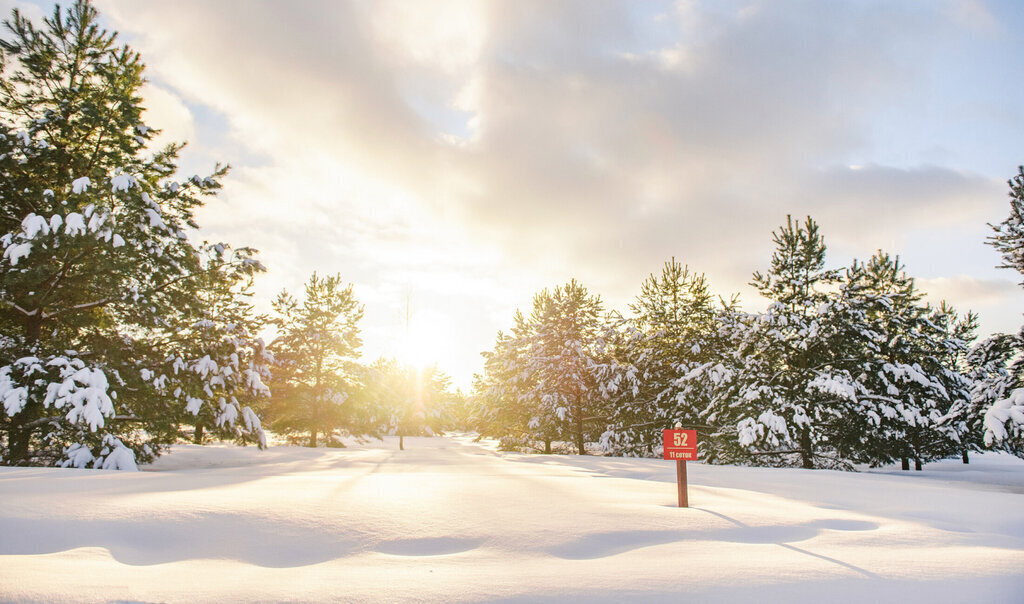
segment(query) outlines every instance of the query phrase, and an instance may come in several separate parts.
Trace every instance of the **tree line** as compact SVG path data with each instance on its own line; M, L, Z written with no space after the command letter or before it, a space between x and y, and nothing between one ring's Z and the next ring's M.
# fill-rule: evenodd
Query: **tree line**
M515 313L510 330L499 333L468 403L438 368L414 369L389 359L359 363L361 306L339 275L312 275L299 298L282 291L268 316L256 312L252 302L254 277L265 270L254 249L192 239L198 228L194 212L218 192L228 168L218 165L208 176L179 177L177 163L183 143L150 149L159 131L144 123L140 95L144 69L140 56L100 27L91 3L79 0L66 10L58 6L38 26L14 10L0 41L0 428L0 464L128 469L151 460L174 441L220 438L265 445L265 424L297 444L340 446L342 436L412 435L469 426L515 450L600 449L618 455L657 456L661 428L687 426L702 432L702 458L714 462L837 468L901 461L905 467L990 447L1024 453L1024 334L999 334L975 343L976 316L926 302L898 258L881 252L841 270L826 268L824 239L813 219L789 221L774 233L775 251L765 272L754 273L752 283L769 302L763 312L751 313L713 295L705 277L673 259L645 281L626 314L613 312L576 280L536 294L529 314ZM1024 169L1010 181L1011 212L989 239L1007 267L1024 274ZM268 345L260 336L269 327L275 332Z
M457 411L460 395L451 391L449 378L435 368L417 371L383 359L366 367L356 362L362 308L338 276L311 277L300 302L283 292L269 317L255 312L252 301L254 277L265 270L253 249L191 239L198 228L194 212L219 190L228 167L217 165L210 176L177 177L180 143L150 150L158 130L144 123L141 95L144 67L139 55L99 26L97 12L89 2L77 1L67 11L58 6L38 26L14 9L0 44L0 366L0 463L120 469L150 461L171 443L187 437L199 443L214 436L265 445L264 424L307 444L339 444L338 435L416 434L442 428ZM271 323L278 335L266 346L259 335Z
M358 361L361 343L358 324L364 309L355 298L352 285L344 283L339 275L321 277L314 273L305 286L304 296L301 302L284 290L274 301L271 322L278 331L268 347L272 359L269 384L273 397L263 407L263 413L274 431L288 436L293 441L315 447L323 436L326 446L341 446L341 436L378 436L389 434L400 436L400 447L404 449L404 436L429 435L465 426L465 396L452 390L450 378L435 366L413 367L392 359L379 359L366 366Z
M826 268L826 246L818 224L809 217L802 221L790 219L773 234L775 248L766 272L754 272L751 283L769 303L761 313L740 310L737 297L716 300L705 277L673 259L643 282L627 316L605 309L600 298L576 281L535 294L531 314L515 313L511 330L500 333L475 384L474 419L481 433L498 438L507 449L552 452L552 442L569 443L576 453L585 454L588 442L613 455L660 456L662 428L695 428L701 436L700 457L709 462L848 469L857 464L883 465L899 461L903 468L957 455L967 464L970 452L993 447L1021 455L1024 418L1024 334L998 334L976 343L976 314L959 314L946 303L928 304L899 259L881 251L844 269ZM1005 266L1024 273L1024 167L1010 182L1011 214L988 241L1002 254Z

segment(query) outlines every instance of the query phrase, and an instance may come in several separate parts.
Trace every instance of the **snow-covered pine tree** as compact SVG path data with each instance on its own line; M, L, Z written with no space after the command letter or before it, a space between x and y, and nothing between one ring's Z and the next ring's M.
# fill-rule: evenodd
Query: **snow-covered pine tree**
M308 446L316 448L320 434L330 437L338 429L356 435L364 432L366 427L360 418L364 416L354 400L349 400L361 386L356 383L361 372L356 364L361 343L358 324L363 314L363 308L355 298L351 284L343 285L340 274L321 278L315 272L305 285L305 297L301 303L285 291L281 292L273 303L274 316L270 322L277 327L277 334L268 347L274 358L271 382L272 397L267 407L267 416L275 430L294 435L308 434Z
M600 298L589 293L581 284L573 280L563 286L534 295L532 312L528 320L517 311L515 327L509 335L500 334L493 353L485 354L485 374L476 381L477 396L483 434L500 437L504 446L511 448L533 447L536 442L543 442L545 451L550 453L552 440L568 438L575 446L578 453L585 454L585 443L598 437L607 418L599 374L605 363L605 325Z
M549 292L545 291L535 298L531 320L534 326L534 338L531 344L528 362L529 371L535 378L535 399L539 404L535 418L541 423L559 425L561 433L570 437L580 455L586 454L585 443L600 434L606 418L604 398L600 390L599 370L604 363L604 335L603 307L599 296L591 295L586 288L574 280Z
M447 432L468 432L473 430L475 409L472 399L460 388L455 388L454 392L450 390L444 406L443 413L442 429Z
M194 211L219 188L227 168L217 167L212 175L174 182L179 143L152 154L147 148L157 131L142 122L141 88L144 66L139 56L98 25L98 14L89 2L79 1L66 11L58 6L38 27L14 10L0 44L0 305L0 461L6 464L58 464L77 467L130 468L156 455L173 438L189 404L183 399L208 385L215 396L200 397L214 409L207 415L212 428L261 440L259 422L241 401L266 391L257 376L258 355L237 352L259 348L249 322L234 331L233 345L175 347L174 341L193 329L194 321L212 311L202 303L207 288L243 282L263 268L247 253L230 262L203 263L203 250L189 241ZM196 381L196 361L206 357L219 368L235 367L232 355L237 355L237 369L254 369L246 381L216 384L218 373L200 370Z
M966 347L964 340L973 325L973 314L958 322L954 311L945 305L935 308L923 303L921 294L898 259L879 251L865 263L855 261L847 272L840 298L846 317L840 338L844 351L836 366L852 378L848 412L836 426L834 443L849 459L878 466L902 459L905 470L911 458L919 470L923 462L961 453L961 436L966 430L965 419L971 381L960 371L959 364Z
M747 426L746 419L751 415L768 421L769 415L763 414L749 403L762 392L758 384L769 379L780 362L778 356L784 349L770 336L774 334L763 325L767 315L746 313L733 306L720 309L715 320L718 327L705 349L709 354L706 361L691 367L680 375L675 384L681 398L700 409L699 417L707 432L701 439L701 456L708 463L733 463L763 465L792 465L792 453L785 444L788 437L781 439L769 433L765 442L759 442L746 436L739 430Z
M935 436L935 446L932 451L937 457L954 457L959 454L964 464L969 464L969 452L980 450L983 442L983 435L977 415L972 413L974 406L973 399L974 383L968 358L971 348L977 337L978 315L970 310L962 316L943 300L939 306L933 309L930 324L938 329L934 331L938 339L939 349L925 359L925 367L935 369L936 380L942 387L944 396L939 400L942 422Z
M834 444L831 430L843 417L852 389L848 374L836 368L836 358L843 354L839 334L845 318L833 292L839 280L838 271L825 268L825 245L816 222L808 217L802 225L787 217L787 224L773 234L776 247L768 274L755 273L752 283L771 303L765 313L753 315L736 311L723 314L719 336L722 340L718 356L694 368L680 379L684 391L713 402L702 414L706 424L715 427L712 442L719 445L707 452L711 461L749 461L770 465L799 465L803 467L850 467Z
M253 336L264 327L265 317L255 314L252 302L254 250L247 248L232 249L225 244L203 244L200 250L200 275L204 280L204 286L195 292L195 304L179 307L173 323L179 327L163 342L169 352L160 364L148 367L153 386L162 394L170 394L180 424L193 426L193 441L200 445L209 434L222 438L231 435L242 441L255 440L261 447L266 445L260 420L253 410L261 408L271 393L264 383L269 380L272 357L265 349L262 339ZM160 376L174 376L168 380Z
M1017 336L997 334L977 346L985 351L974 355L974 369L981 374L974 391L974 405L987 406L984 417L984 443L990 446L1002 446L1024 458L1024 325ZM999 224L991 225L995 233L988 238L988 243L1000 252L1003 262L999 267L1012 269L1024 276L1024 166L1020 166L1015 176L1009 180L1010 212L1008 217Z
M498 332L493 350L484 353L484 372L475 377L471 401L473 426L481 435L498 438L502 448L508 450L525 450L531 448L538 440L545 443L543 451L551 453L551 443L557 435L555 427L541 426L532 421L535 405L534 398L534 382L527 365L527 356L533 335L532 328L518 309L514 316L513 327L508 333Z
M718 328L716 306L704 275L693 273L673 258L663 266L661 275L651 275L643 282L640 293L631 306L632 318L619 322L619 328L607 337L612 358L603 376L611 416L607 430L601 439L605 449L618 454L645 456L655 455L661 445L661 430L675 426L695 427L707 401L686 395L677 383L678 377L707 362L712 356L712 339Z
M973 381L968 419L986 447L1007 450L1018 456L1024 457L1024 438L1017 438L1021 433L1014 434L1015 425L1004 420L1000 422L1007 435L996 440L996 434L1002 434L997 426L994 431L987 429L985 422L986 413L999 401L1012 400L1011 395L1024 381L1024 364L1021 360L1021 352L1024 348L1019 335L997 333L976 344L967 355L969 374Z

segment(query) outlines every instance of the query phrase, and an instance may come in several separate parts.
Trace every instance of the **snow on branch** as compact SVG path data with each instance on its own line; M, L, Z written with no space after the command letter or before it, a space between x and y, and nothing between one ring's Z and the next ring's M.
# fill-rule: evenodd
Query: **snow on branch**
M995 442L1006 440L1011 435L1006 425L1010 424L1011 431L1018 432L1024 428L1024 388L1017 388L1006 398L995 402L985 414L984 420L985 432L984 438L986 446L990 446Z

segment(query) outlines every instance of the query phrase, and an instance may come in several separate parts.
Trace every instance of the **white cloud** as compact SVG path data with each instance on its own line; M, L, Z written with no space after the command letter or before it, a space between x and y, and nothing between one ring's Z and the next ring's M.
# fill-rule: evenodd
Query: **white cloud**
M161 132L149 145L154 149L159 149L170 143L179 142L185 142L195 140L195 122L192 113L180 98L172 92L151 82L147 82L142 88L141 93L146 110L143 116L144 121L159 125Z
M935 305L945 300L960 312L973 311L979 315L979 335L983 337L995 332L1010 333L1018 333L1024 320L1021 310L1024 306L1024 290L1013 279L982 279L969 275L960 274L950 277L942 277L916 280L917 288L926 294L926 299Z
M629 3L557 2L348 3L338 2L141 3L107 0L101 6L140 50L157 79L197 106L206 106L226 116L227 152L260 155L259 165L238 164L226 183L223 204L207 209L202 222L219 237L262 248L275 285L297 286L312 269L341 272L389 310L367 314L366 332L386 334L401 291L413 286L424 292L425 316L454 312L475 331L462 342L490 345L497 315L528 299L532 290L576 277L617 305L627 302L647 274L674 254L725 292L737 290L769 262L772 232L790 214L816 216L843 256L867 257L878 247L913 245L914 231L943 229L947 246L962 246L1004 207L1001 178L912 156L896 164L875 146L875 117L912 106L946 66L936 64L937 49L983 20L969 2L953 13L940 6L846 3L679 2L674 9ZM172 98L163 109L152 105L170 119L179 107ZM955 148L956 140L917 145Z
M43 16L49 16L53 12L49 9L45 11L39 6L24 0L0 0L0 15L4 21L8 19L13 9L16 9L25 17L37 23L41 20Z
M984 34L1002 33L1003 29L998 21L982 0L955 0L947 3L946 8L946 14L955 21L965 25L974 31Z
M397 0L386 0L374 4L370 18L375 37L392 48L395 53L415 63L435 67L448 74L453 74L471 67L479 58L487 33L484 20L485 4L474 0L456 0L444 3L404 2Z
M927 279L917 279L916 283L919 289L928 294L930 299L939 300L946 300L963 309L1006 303L1021 297L1021 289L1016 283L1008 279L981 279L968 275L958 275L951 277L943 277Z

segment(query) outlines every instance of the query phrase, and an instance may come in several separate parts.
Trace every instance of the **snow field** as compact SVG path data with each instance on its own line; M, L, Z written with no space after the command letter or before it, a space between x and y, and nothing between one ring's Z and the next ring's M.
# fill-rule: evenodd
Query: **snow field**
M674 463L658 460L505 454L463 435L445 438L407 438L404 452L392 438L343 449L202 447L181 446L141 473L0 467L0 600L22 602L99 601L644 601L772 601L1019 601L1024 585L1024 462L1002 455L978 456L970 466L944 462L919 473L858 473L689 465L691 509L675 508Z

